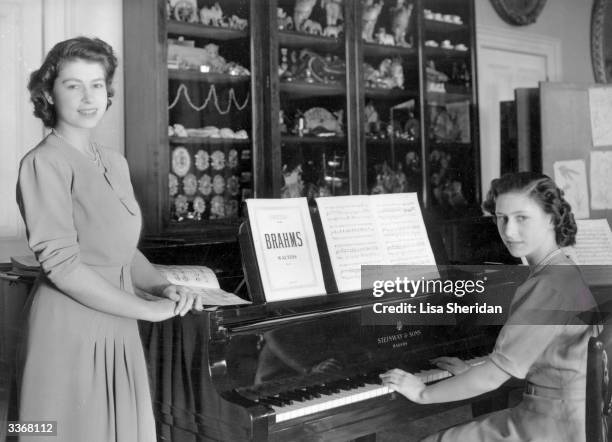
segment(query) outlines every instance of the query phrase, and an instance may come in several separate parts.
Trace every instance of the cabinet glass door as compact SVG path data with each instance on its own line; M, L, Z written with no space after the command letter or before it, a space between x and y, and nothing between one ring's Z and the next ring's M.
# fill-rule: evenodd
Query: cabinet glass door
M349 193L348 139L346 130L347 94L347 64L344 22L347 6L341 1L332 0L322 1L311 0L307 1L279 0L277 4L277 29L278 73L271 73L278 76L278 126L280 145L280 161L282 169L282 184L277 193L282 197L297 197L306 196L311 199L320 196L345 195Z
M430 207L446 217L463 216L479 202L479 153L475 122L476 118L476 95L473 20L473 3L469 1L423 0L423 52L425 68L425 115L428 159L428 175L430 190Z
M367 185L368 193L422 192L420 139L419 84L419 68L416 35L416 10L413 2L377 2L363 0L361 5L362 27L361 39L363 43L362 77L365 102L364 121L366 153Z
M249 7L249 0L227 0L210 6L207 2L193 1L173 2L167 13L168 113L168 157L169 165L167 203L171 223L200 228L205 225L237 222L240 215L241 202L252 195L253 188L252 163L252 101Z

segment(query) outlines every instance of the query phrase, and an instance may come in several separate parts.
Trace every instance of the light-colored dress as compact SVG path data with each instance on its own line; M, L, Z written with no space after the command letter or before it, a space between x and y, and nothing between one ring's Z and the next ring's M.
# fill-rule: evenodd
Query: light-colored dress
M57 421L57 437L23 437L19 440L78 442L154 442L156 437L146 365L136 320L112 315L86 307L57 289L54 284L81 263L91 268L115 286L124 289L127 296L134 296L130 271L141 228L141 214L134 197L126 161L121 155L109 149L98 147L99 159L97 163L52 133L25 156L21 162L17 192L17 200L26 225L29 244L41 264L42 272L32 291L23 356L20 395L20 420Z
M587 347L589 338L598 333L599 328L586 318L577 317L583 312L595 309L596 303L578 268L558 249L551 254L533 270L528 278L517 290L512 301L508 321L501 330L490 358L500 368L510 375L527 381L527 387L522 400L516 407L493 413L428 437L424 441L484 441L489 442L502 441L585 442L585 406Z

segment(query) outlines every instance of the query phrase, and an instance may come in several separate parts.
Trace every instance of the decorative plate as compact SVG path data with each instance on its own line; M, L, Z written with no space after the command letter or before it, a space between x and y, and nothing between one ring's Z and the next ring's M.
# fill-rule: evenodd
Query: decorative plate
M501 18L509 24L521 26L534 23L540 14L547 0L490 0L493 6Z
M228 166L233 169L237 167L238 163L238 153L236 149L231 149L228 154Z
M170 173L169 176L169 182L168 180L169 186L169 192L170 196L175 196L178 192L178 179L174 174Z
M200 215L204 213L206 209L206 203L205 201L202 197L198 196L194 198L193 203L194 212Z
M198 150L198 151L195 156L195 164L196 168L200 171L204 171L208 169L210 160L208 152L204 150Z
M211 165L214 170L221 170L225 168L225 155L222 151L218 150L217 150L212 153L211 158Z
M224 192L225 188L225 180L223 176L219 175L215 175L212 183L213 189L216 194L221 194Z
M174 149L172 153L172 170L176 175L180 177L184 177L188 172L191 165L191 161L189 153L187 149L183 146L179 146Z
M188 173L183 179L183 189L185 194L189 196L191 196L195 194L197 190L198 186L197 180L194 174Z
M203 195L208 196L212 191L212 182L211 177L207 174L205 174L199 179L198 184L198 189Z

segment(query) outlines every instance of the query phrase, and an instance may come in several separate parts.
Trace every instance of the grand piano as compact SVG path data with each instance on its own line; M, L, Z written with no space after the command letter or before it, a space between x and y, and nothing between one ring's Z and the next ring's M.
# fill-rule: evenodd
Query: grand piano
M376 300L368 292L352 292L270 303L256 303L244 306L215 308L156 324L141 324L141 333L148 360L159 440L178 442L221 441L376 440L375 434L403 422L433 414L463 404L416 405L379 383L379 374L391 368L399 367L419 376L426 382L435 382L451 375L429 364L431 358L444 355L458 356L475 364L491 351L499 327L480 325L477 316L463 315L445 325L409 324L364 324L365 314ZM502 389L470 401L477 413L506 407L508 389ZM501 278L493 289L503 298L510 299L516 285ZM414 302L409 298L396 295L384 298L385 303ZM432 244L439 262L442 251L439 245ZM439 302L435 295L424 294L431 303ZM488 241L480 229L478 241ZM451 231L445 234L457 245Z

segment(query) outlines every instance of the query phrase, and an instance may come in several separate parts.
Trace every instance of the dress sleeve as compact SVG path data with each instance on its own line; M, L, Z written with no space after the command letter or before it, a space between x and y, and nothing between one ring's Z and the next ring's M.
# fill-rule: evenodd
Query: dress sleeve
M544 352L555 338L563 331L565 314L562 310L550 305L556 299L560 298L558 290L553 287L544 278L528 281L518 288L512 304L510 316L500 332L493 351L490 356L493 363L512 376L521 379L525 378L530 368Z
M33 152L25 157L21 162L17 186L17 201L22 216L26 225L28 243L42 267L43 271L50 280L55 283L74 269L80 263L80 251L77 239L77 233L74 225L71 189L72 185L72 171L69 165L59 158Z

